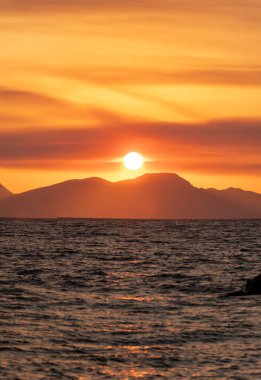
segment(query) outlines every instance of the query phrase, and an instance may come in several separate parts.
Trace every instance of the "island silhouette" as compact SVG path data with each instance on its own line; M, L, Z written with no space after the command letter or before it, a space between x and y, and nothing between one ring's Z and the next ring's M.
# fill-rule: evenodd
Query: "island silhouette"
M50 186L40 188L13 195L1 184L0 189L0 217L41 218L70 217L77 218L109 218L174 219L228 219L261 218L261 195L250 191L245 191L240 189L230 188L223 190L197 188L176 174L170 173L158 173L154 174L146 174L136 178L117 182L112 182L96 177L78 180L70 180Z

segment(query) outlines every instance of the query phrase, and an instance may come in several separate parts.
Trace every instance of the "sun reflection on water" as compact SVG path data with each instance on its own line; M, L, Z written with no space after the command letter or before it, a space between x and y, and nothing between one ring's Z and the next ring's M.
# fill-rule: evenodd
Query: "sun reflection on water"
M134 369L134 368L118 370L115 368L107 368L103 370L100 373L113 379L115 379L127 380L134 379L140 379L147 378L152 376L156 377L156 376L160 377L162 376L160 372L155 369L151 368L147 369Z

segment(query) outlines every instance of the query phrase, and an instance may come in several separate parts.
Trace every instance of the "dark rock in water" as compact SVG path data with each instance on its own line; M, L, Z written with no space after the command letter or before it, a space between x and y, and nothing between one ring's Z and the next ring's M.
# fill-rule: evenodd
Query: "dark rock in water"
M252 279L248 279L246 282L246 285L245 290L240 290L232 292L230 292L225 295L226 297L235 296L241 296L256 295L261 294L261 274L258 275Z
M225 297L240 296L245 296L246 294L246 292L242 290L238 290L240 291L229 292L225 294Z
M252 279L247 280L246 287L246 294L249 295L261 294L261 274L260 274Z

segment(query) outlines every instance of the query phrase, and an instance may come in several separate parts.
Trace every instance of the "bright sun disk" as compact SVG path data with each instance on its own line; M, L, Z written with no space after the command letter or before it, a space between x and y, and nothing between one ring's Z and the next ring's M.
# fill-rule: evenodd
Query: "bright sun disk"
M137 170L141 168L143 164L144 160L141 154L136 152L131 152L127 154L126 154L123 160L125 167L130 170Z

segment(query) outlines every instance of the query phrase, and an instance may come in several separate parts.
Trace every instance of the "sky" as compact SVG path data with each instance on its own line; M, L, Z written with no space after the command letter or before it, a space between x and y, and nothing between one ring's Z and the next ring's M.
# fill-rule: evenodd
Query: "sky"
M0 183L16 193L70 179L97 176L113 181L135 177L146 172L172 172L181 175L196 186L221 188L236 187L261 192L261 0L160 0L7 0L0 0ZM122 157L130 151L139 151L144 157L145 165L137 172L128 171L122 164Z

